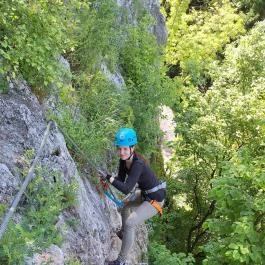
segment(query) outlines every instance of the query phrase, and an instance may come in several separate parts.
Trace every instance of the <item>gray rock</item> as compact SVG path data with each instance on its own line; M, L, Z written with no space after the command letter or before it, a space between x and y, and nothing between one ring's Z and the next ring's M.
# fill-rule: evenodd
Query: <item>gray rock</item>
M10 202L16 191L19 184L18 179L12 175L12 174L8 168L5 164L0 163L0 184L1 182L0 189L0 203L7 204L5 203L10 203Z
M151 27L150 26L150 31L155 35L158 43L164 45L166 44L167 40L167 36L168 36L165 23L165 19L161 12L160 11L160 1L158 0L145 0L139 1L139 4L136 4L135 1L131 0L116 0L118 5L119 6L123 8L127 11L128 21L132 24L137 24L137 16L139 12L137 9L143 5L144 8L154 17L155 21L155 25Z
M51 91L53 91L53 93L51 94L43 100L42 105L42 109L44 112L53 111L51 112L58 114L56 115L60 115L60 114L57 108L60 100L59 97L60 92L57 86L53 84L51 86ZM62 82L64 84L70 88L71 88L72 85L71 80L72 73L71 75L70 65L68 61L62 56L61 55L58 59L59 65L61 67L62 71L60 78L60 79Z
M155 19L156 22L154 26L151 27L151 32L156 36L157 40L158 43L164 45L166 44L168 35L166 28L165 22L165 18L164 17L160 11L160 5L159 0L145 0L144 3L146 9L150 10L150 12Z
M77 197L77 206L61 213L56 226L61 231L65 241L61 247L51 247L51 253L44 252L31 258L26 259L28 263L37 264L45 254L50 254L55 261L51 264L63 264L61 260L66 260L73 257L79 259L82 264L100 265L104 264L105 260L111 260L117 258L121 243L115 234L121 225L121 217L113 203L100 196L95 187L91 185L90 180L91 176L87 175L81 176L78 172L76 166L67 149L63 135L56 126L52 126L51 130L43 151L39 163L43 168L48 169L46 179L51 178L48 170L59 172L63 177L63 182L68 183L74 179L78 184ZM47 123L40 104L27 85L25 81L13 81L7 94L0 94L0 175L0 202L9 203L18 190L20 183L20 175L18 169L22 167L24 159L23 155L26 150L33 149L37 151L40 145ZM146 245L147 233L143 225L137 232L137 242L133 248L128 260L129 264L136 264L141 261L141 253L146 250ZM74 218L78 223L77 227L72 227L67 220ZM19 222L19 216L14 216L15 221Z
M59 247L55 245L52 245L43 252L39 254L36 254L32 257L34 258L27 258L26 261L26 265L41 265L45 264L60 265L64 265L64 254L62 251Z
M124 89L126 85L125 86L125 82L122 76L118 70L117 70L113 73L112 74L105 63L102 63L101 66L101 70L109 81L114 85L115 85L116 88L120 90Z
M24 150L33 148L36 149L40 144L42 135L46 127L41 109L37 99L30 91L25 81L14 81L10 85L9 93L0 95L0 151L0 163L6 164L11 173L15 176L16 174L15 168L19 165L19 161Z

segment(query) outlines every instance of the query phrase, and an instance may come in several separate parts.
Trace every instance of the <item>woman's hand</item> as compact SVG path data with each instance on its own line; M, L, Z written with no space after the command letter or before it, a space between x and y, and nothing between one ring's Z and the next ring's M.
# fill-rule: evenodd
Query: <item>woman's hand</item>
M111 175L105 172L100 169L97 169L97 170L101 177L102 178L105 180L108 180L109 181L111 177Z

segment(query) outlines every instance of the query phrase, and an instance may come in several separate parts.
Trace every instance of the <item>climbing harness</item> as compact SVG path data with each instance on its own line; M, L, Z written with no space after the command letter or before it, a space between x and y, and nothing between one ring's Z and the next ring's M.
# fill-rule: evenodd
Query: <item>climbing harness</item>
M150 199L148 196L148 194L150 194L162 189L165 189L166 187L166 182L160 182L159 185L156 186L148 190L143 191L143 195L146 200L157 210L160 216L162 216L163 212L161 205L155 200Z
M141 192L140 188L139 190L138 187L139 186L138 183L136 183L136 185L134 187L129 193L123 200L124 205L128 205L130 201L134 201L137 195L135 194L138 192L142 193Z
M149 202L158 212L161 217L163 213L163 211L161 205L155 200L150 200Z
M166 187L166 182L160 182L160 184L148 190L146 190L145 189L144 194L149 194L157 191L161 189L165 189Z

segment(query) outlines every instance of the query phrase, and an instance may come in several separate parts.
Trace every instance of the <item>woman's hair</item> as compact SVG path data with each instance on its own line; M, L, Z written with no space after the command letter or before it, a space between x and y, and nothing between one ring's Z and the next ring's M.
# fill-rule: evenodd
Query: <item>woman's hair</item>
M145 157L141 154L134 152L136 156L143 160L145 163L146 164L148 164L148 162Z

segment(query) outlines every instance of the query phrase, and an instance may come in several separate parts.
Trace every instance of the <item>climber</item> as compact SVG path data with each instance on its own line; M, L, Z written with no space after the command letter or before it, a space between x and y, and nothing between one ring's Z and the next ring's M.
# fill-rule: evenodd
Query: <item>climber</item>
M133 244L135 239L135 229L137 225L141 224L146 220L156 215L157 213L162 214L162 208L164 203L166 183L164 182L160 182L142 157L135 152L135 146L137 143L137 138L135 130L128 128L122 128L116 133L115 142L120 159L119 162L119 167L118 176L114 177L106 173L102 175L115 187L124 194L129 194L135 191L135 187L138 186L138 192L135 192L134 196L130 196L132 199L124 205L121 211L122 219L122 225L121 229L117 234L122 240L121 250L116 260L108 263L108 265L125 265L126 259Z

